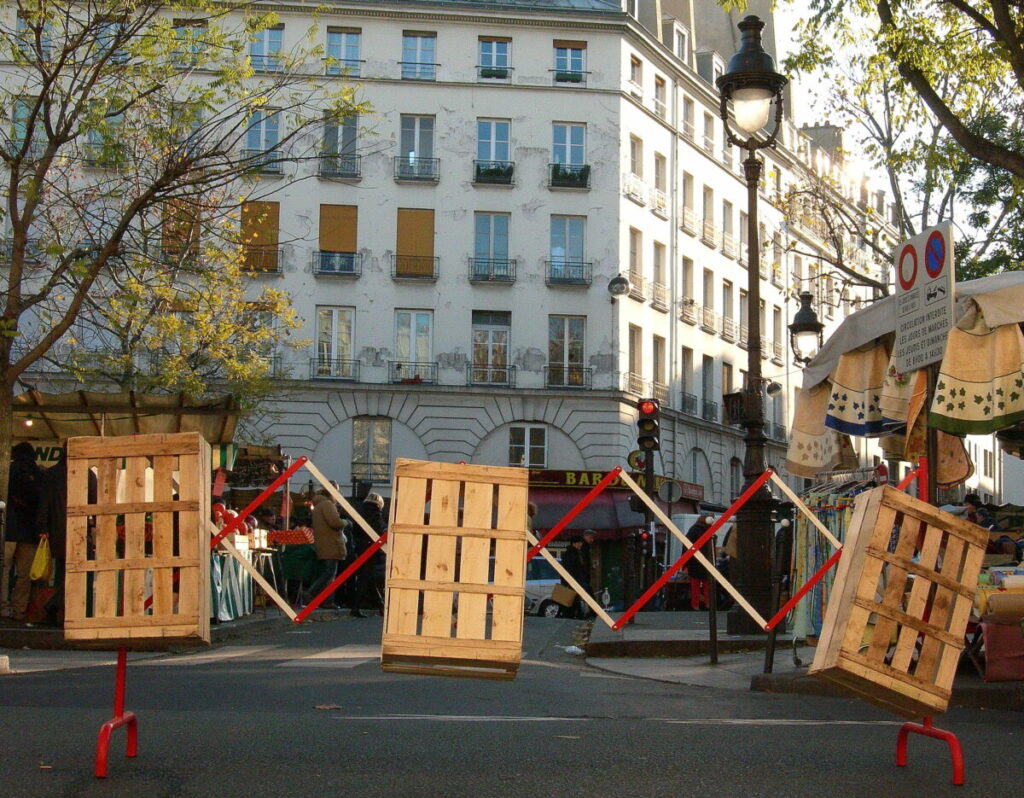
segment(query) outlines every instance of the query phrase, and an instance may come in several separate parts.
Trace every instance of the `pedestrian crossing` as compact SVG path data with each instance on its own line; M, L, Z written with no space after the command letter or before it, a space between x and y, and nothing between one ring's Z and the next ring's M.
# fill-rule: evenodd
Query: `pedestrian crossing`
M263 662L279 659L284 661L274 663L274 667L285 668L354 668L360 665L377 662L379 658L379 645L351 644L305 654L291 645L240 646L222 646L216 649L196 653L142 661L138 665L157 667L198 667L227 661L256 660Z

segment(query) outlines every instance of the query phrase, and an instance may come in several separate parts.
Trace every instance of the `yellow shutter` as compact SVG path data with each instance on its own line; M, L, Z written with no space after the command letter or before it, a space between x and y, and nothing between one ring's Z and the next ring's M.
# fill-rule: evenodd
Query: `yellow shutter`
M243 203L242 207L241 222L242 242L244 250L244 267L249 270L258 271L278 271L279 202L254 201Z
M584 49L588 46L586 41L555 39L553 43L554 48Z
M324 252L339 253L353 253L357 251L357 206L321 204L320 209L320 221L319 234L320 250Z
M396 254L398 259L396 273L400 275L419 276L432 276L434 272L434 211L430 209L400 209L398 211L398 224Z

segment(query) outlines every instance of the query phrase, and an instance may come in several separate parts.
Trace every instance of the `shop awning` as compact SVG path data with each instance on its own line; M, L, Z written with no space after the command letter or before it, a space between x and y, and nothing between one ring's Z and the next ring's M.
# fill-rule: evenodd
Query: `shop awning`
M629 505L630 491L616 490L606 490L601 493L570 522L561 537L566 537L570 534L577 534L586 529L593 529L599 538L618 538L622 529L634 529L644 526L644 515L633 511ZM533 520L534 531L550 530L586 495L586 491L561 488L545 488L530 487L529 500L537 504L538 510ZM673 503L672 513L695 512L692 502ZM658 505L667 512L667 506L659 500Z

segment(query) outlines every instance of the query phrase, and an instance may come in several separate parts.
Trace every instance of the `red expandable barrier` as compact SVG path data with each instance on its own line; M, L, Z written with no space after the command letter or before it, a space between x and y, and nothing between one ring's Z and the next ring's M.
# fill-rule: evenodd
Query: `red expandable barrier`
M546 544L557 537L568 524L601 492L621 473L622 467L616 466L575 505L541 540L528 551L526 561L532 560Z
M353 574L386 542L387 532L385 531L352 563L302 609L292 621L296 624L301 623L330 595Z
M923 725L910 722L903 724L898 733L896 753L896 765L902 767L907 765L907 738L910 733L918 734L947 742L952 760L953 772L952 783L958 786L963 785L965 780L965 773L962 749L958 738L951 732L932 727L932 717L924 717Z
M746 501L765 484L774 472L772 468L767 470L747 488L733 503L681 556L613 625L613 630L621 629L637 612L653 598L656 594L704 545L717 531Z
M244 524L246 518L262 504L264 500L286 481L290 478L290 476L307 462L308 458L301 456L280 475L243 510L239 512L237 516L229 521L217 534L211 538L210 548L214 549L221 540Z
M842 548L840 546L826 562L790 599L765 625L765 631L771 631L806 594L812 589L839 560L842 552Z
M137 719L134 713L124 711L127 649L122 646L118 652L116 671L114 710L114 717L102 725L98 735L94 774L96 778L106 778L110 735L114 730L127 725L127 734L126 757L136 757L138 752L137 731Z

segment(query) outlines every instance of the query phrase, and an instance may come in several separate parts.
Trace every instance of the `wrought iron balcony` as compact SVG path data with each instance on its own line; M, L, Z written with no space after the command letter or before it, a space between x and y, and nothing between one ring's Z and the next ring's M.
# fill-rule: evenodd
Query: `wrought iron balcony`
M247 161L247 168L253 172L261 174L282 174L284 160L282 151L277 150L243 149L241 155L243 161Z
M545 384L549 388L590 389L592 385L593 368L572 364L558 364L545 366Z
M433 281L438 279L439 257L394 254L392 258L392 277L395 279Z
M474 183L488 185L512 185L514 172L514 161L474 160Z
M284 69L284 61L282 56L278 53L272 53L270 54L260 54L258 55L250 54L249 58L253 69L257 72L272 73L282 72Z
M441 65L436 63L400 61L402 79L408 80L427 81L435 81L437 78L437 68Z
M581 70L559 69L549 70L553 76L553 83L557 85L560 84L567 84L585 86L589 72Z
M693 394L685 392L681 394L681 409L683 413L693 416L698 416L698 411L699 401L697 396Z
M357 462L353 461L351 464L351 473L353 481L375 483L389 483L391 480L390 468L391 464L387 461L375 462Z
M337 76L344 75L350 77L360 77L362 69L363 59L337 58L323 58L325 67L324 74L330 76Z
M589 164L569 164L549 163L549 186L553 188L565 188L586 189L590 188L590 175L591 169Z
M689 207L684 207L682 213L680 228L689 235L696 236L698 229L697 219L693 209Z
M482 366L473 364L467 367L467 385L484 385L510 387L515 387L516 381L516 366L510 366L497 367L493 366Z
M546 264L546 284L551 285L580 285L589 286L592 282L592 275L593 263L583 261L548 260Z
M711 219L705 219L702 224L701 241L708 246L715 248L718 246L718 230Z
M641 396L647 393L646 387L647 383L642 376L633 372L627 372L625 375L625 389L629 392Z
M701 317L702 308L693 298L685 297L681 300L680 311L680 320L691 325L696 325Z
M778 365L784 365L784 344L780 341L777 340L772 343L772 361Z
M351 277L357 277L361 275L361 269L362 259L360 254L356 253L317 251L313 251L313 273L317 275L331 275Z
M722 322L721 337L725 340L731 342L736 342L738 335L738 324L733 318L723 317L721 321Z
M312 358L310 362L310 375L311 379L354 381L359 381L361 361L353 359Z
M629 291L628 295L632 298L642 302L647 298L648 292L648 286L647 281L642 274L635 270L631 269L629 273Z
M667 406L669 401L669 390L667 385L656 380L652 382L652 388L651 393L653 398L657 399L662 406Z
M651 211L662 218L667 218L668 214L668 206L667 195L663 190L653 187L650 191L650 201Z
M711 421L717 421L719 417L719 407L718 403L707 399L702 400L701 416L703 419Z
M726 232L722 234L722 251L725 256L731 258L737 257L737 242L735 237L732 233Z
M713 334L718 332L718 314L711 308L705 306L702 310L701 323L701 328L705 331Z
M492 259L470 258L469 263L469 282L508 284L514 283L516 279L516 259Z
M477 65L477 76L479 81L496 82L510 82L512 74L513 68L508 66L486 65Z
M319 176L324 177L356 179L361 177L361 155L322 153L319 157Z
M394 180L399 181L424 182L439 182L439 158L427 158L403 156L394 156Z
M668 287L659 282L652 282L650 287L651 289L651 306L655 309L662 312L667 312L669 308L669 294Z
M437 384L437 362L389 361L388 365L389 371L388 382L399 384Z
M243 267L247 272L254 273L281 274L283 261L283 249L275 247L250 245L243 247Z

